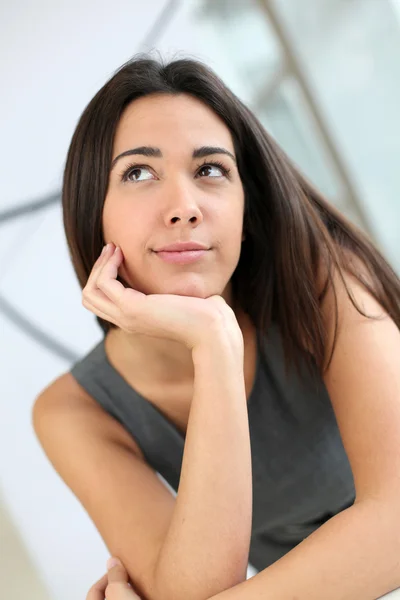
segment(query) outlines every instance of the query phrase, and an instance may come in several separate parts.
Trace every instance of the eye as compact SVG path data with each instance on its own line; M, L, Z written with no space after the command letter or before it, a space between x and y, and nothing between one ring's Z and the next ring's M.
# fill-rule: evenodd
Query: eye
M198 172L199 173L206 171L208 171L209 176L213 178L218 178L221 176L219 175L210 173L210 170L215 172L215 169L219 170L225 177L229 177L230 169L228 168L222 163L218 161L215 161L211 162L206 162L202 164Z
M144 165L130 164L124 170L120 175L120 179L124 182L135 182L148 180L152 178L149 168ZM140 171L147 171L148 175L144 177L140 178ZM135 174L134 178L131 180L131 174ZM136 174L139 174L137 177L136 178Z
M120 174L120 181L134 183L149 180L153 178L153 176L148 166L134 163L128 165ZM222 176L229 178L230 169L221 162L217 161L209 162L205 161L198 170L197 175L201 173L206 173L206 178L214 178L218 179ZM147 172L147 175L141 177L142 172ZM217 174L219 170L221 174ZM200 176L200 178L204 178L204 176Z

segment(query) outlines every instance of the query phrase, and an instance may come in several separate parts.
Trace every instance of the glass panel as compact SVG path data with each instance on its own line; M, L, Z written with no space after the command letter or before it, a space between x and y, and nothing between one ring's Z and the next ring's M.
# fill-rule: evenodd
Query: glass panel
M285 79L276 91L256 112L262 123L309 179L333 202L341 209L345 206L342 189L332 170L329 166L329 158L322 145L318 133L296 80L291 77Z
M382 245L393 265L400 273L400 172L398 164L400 151L400 26L398 1L380 0L318 0L278 0L272 3L283 22L313 89L314 94L322 110L335 143L345 160L351 176L357 187L368 220L377 239Z
M248 101L256 96L259 92L281 67L281 52L274 33L264 13L258 2L251 0L192 0L193 21L196 28L200 30L205 43L205 50L212 49L212 55L220 51L228 59L235 71L241 85L231 85L231 89L244 101Z
M266 127L305 174L323 193L352 219L341 184L336 175L309 111L308 106L295 79L285 75L285 69L282 49L265 11L258 2L247 0L192 0L191 9L194 25L205 41L205 48L211 56L217 56L220 66L219 73L224 80L243 101L248 104Z

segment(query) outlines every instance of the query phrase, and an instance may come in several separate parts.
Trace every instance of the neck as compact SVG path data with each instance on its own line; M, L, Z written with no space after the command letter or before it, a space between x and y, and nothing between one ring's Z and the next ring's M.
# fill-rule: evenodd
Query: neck
M150 374L152 379L165 384L186 383L194 380L194 369L191 351L184 345L176 341L137 334L129 334L121 329L114 328L107 333L106 340L107 348L116 361L125 371L133 374L140 379L148 379ZM243 331L247 321L246 316L241 309L237 309L230 304L235 313L239 325Z

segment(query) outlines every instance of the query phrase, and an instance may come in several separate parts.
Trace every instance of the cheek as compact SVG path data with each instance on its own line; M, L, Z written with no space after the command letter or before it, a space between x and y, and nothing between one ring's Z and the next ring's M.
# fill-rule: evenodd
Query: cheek
M222 225L224 232L224 238L230 242L230 245L235 246L238 240L240 243L243 227L243 221L244 217L243 210L243 206L238 203L233 209L232 206L226 215L220 219L224 218L223 225Z
M104 236L107 242L112 242L123 249L132 245L132 241L138 240L139 238L141 228L138 225L139 219L134 217L128 209L121 202L117 206L105 205L103 212L103 230Z
M234 262L238 262L242 248L243 236L243 215L241 214L230 224L227 235L225 239L225 244L229 254L229 259Z
M140 278L138 278L136 274L140 271L139 265L135 262L134 257L130 256L133 254L132 244L131 247L127 249L123 250L124 255L124 259L118 270L118 274L122 277L125 283L130 287L137 289L140 285ZM121 244L121 248L124 249L124 245Z
M104 237L106 242L111 242L116 243L115 237L119 230L119 226L120 216L113 205L111 198L106 200L103 210L102 221Z

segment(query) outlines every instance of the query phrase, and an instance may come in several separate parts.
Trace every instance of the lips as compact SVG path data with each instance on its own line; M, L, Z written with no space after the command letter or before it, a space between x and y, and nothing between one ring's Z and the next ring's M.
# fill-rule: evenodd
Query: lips
M164 262L182 265L192 263L199 260L203 257L208 254L209 250L199 249L194 250L178 251L160 251L155 253L157 257L164 261Z
M159 248L153 251L158 252L180 252L200 250L207 250L210 248L203 244L198 242L194 242L190 241L191 242L176 242Z

